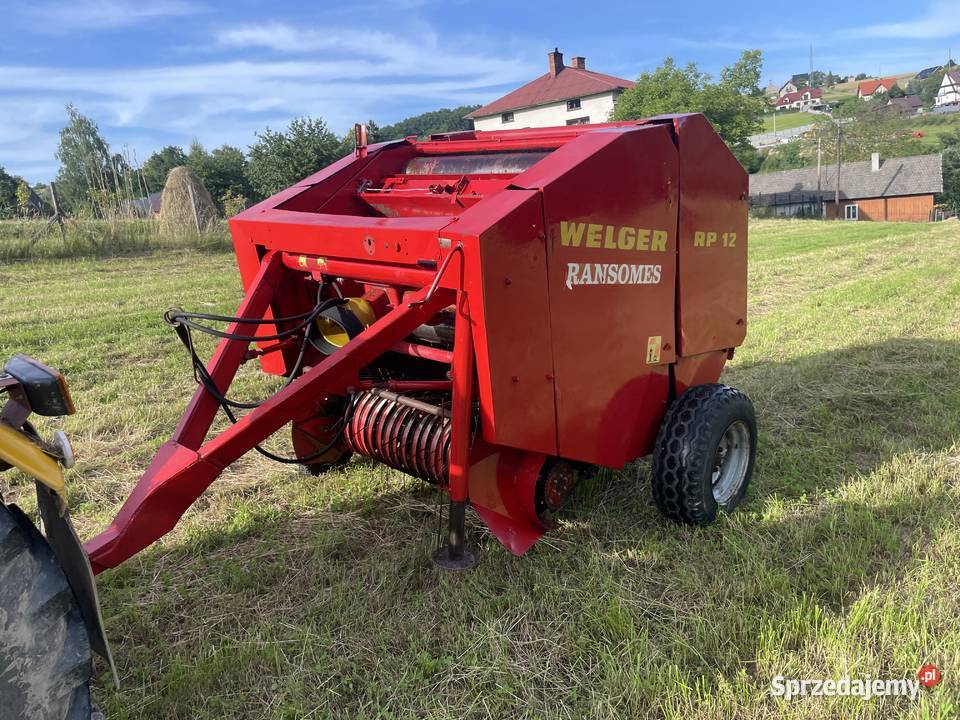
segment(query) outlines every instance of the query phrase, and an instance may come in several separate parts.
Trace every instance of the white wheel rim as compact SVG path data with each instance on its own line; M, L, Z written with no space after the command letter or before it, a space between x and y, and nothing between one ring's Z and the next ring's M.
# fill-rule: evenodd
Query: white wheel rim
M718 505L725 506L738 494L745 481L751 453L751 438L749 428L743 420L737 420L730 424L724 432L715 454L711 479L713 496Z

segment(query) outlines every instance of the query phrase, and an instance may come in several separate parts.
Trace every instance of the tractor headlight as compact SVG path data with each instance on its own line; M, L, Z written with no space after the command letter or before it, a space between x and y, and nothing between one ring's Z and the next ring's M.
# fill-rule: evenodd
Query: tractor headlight
M8 361L4 368L4 372L15 379L19 384L32 411L38 415L49 416L71 415L76 411L65 380L60 373L25 355L20 354Z

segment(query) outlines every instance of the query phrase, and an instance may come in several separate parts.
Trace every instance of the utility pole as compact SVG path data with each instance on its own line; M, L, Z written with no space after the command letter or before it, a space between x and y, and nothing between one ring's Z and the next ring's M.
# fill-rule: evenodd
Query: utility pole
M822 139L820 130L818 128L817 135L817 201L821 217L822 218L824 213L822 197L822 167L821 163L822 155Z
M841 170L840 160L841 132L842 126L838 121L837 126L836 155L836 175L835 198L835 219L839 221L840 217L839 201L840 197L840 168Z

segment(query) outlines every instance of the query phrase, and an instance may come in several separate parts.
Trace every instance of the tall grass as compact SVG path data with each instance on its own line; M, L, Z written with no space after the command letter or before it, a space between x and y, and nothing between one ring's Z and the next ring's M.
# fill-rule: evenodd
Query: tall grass
M196 249L205 251L226 249L231 245L226 222L218 222L202 233L169 234L161 232L159 223L152 219L70 220L65 221L62 235L56 224L50 225L47 220L18 220L0 221L0 263L18 260L116 256L131 255L162 249Z

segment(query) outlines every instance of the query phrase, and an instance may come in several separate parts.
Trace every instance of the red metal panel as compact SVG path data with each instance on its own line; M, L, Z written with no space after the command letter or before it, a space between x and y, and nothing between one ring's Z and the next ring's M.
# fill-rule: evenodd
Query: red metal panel
M679 357L674 369L674 390L677 396L691 386L718 382L728 357L729 350L719 350L698 355Z
M470 294L481 408L481 423L484 436L489 442L553 455L557 453L553 377L553 350L548 319L550 311L540 195L536 190L505 190L485 200L482 206L467 211L441 235L464 245L466 268L465 286Z
M682 356L738 346L743 342L746 330L748 179L745 171L702 115L686 115L674 119L679 144L681 192L680 196L678 304L679 352Z
M513 181L515 185L542 188L547 229L550 315L556 382L556 398L559 456L614 467L651 451L667 399L668 387L667 364L674 361L675 248L678 186L678 157L669 124L609 129L580 136Z

